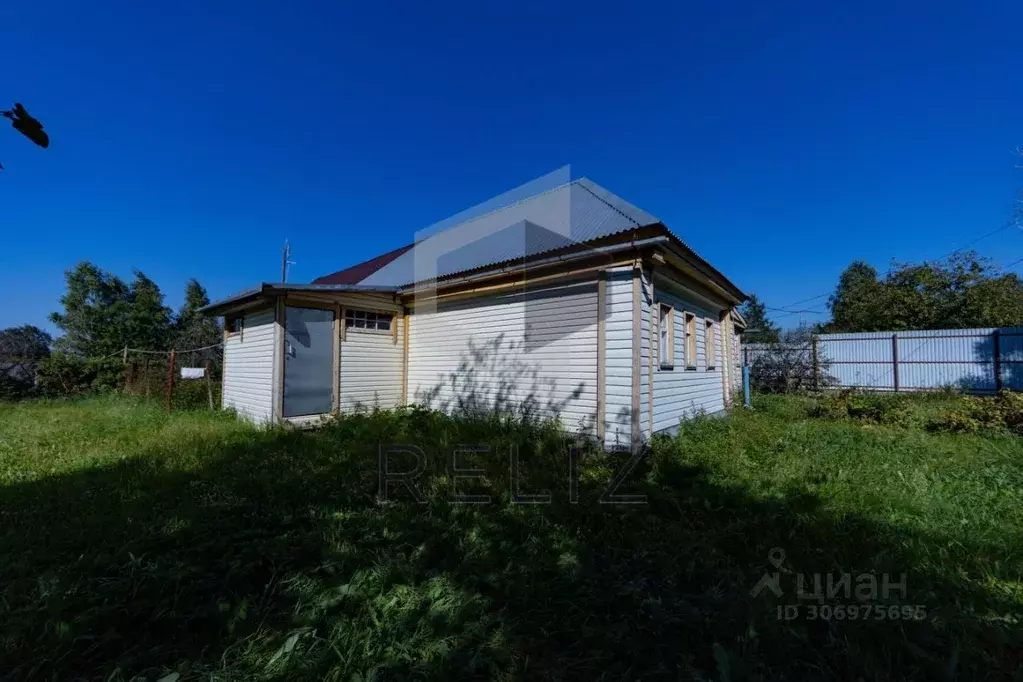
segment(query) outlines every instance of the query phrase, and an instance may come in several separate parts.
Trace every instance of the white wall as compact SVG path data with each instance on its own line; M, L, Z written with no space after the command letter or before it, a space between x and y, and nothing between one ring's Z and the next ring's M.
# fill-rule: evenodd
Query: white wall
M633 267L626 266L612 269L607 272L605 332L605 415L604 442L607 447L629 447L631 435L632 394L633 296Z
M434 312L411 314L408 368L408 401L451 412L474 409L519 411L526 404L543 416L559 418L566 429L573 432L594 432L597 407L597 282L592 281L440 303Z
M401 313L396 313L394 319L397 329L396 339L391 332L353 328L345 329L340 346L339 383L340 409L344 411L352 411L358 406L369 409L390 409L401 405L403 375L404 325Z
M644 368L653 375L653 432L676 430L681 419L701 412L714 413L724 410L724 367L722 350L720 317L723 307L689 292L665 279L657 278L654 282L653 294L654 310L657 304L665 303L674 307L674 369L661 369L659 359L659 332L656 318L650 326L655 341L652 368L648 360L644 357ZM696 317L696 369L687 369L684 355L686 346L685 312L693 313ZM708 370L704 330L707 319L715 322L715 355L714 369ZM649 421L643 421L644 435L649 435Z
M229 333L225 346L224 357L224 370L222 403L224 408L233 408L246 419L260 423L273 422L273 408L275 391L274 370L276 327L273 308L246 313L243 317L243 331Z

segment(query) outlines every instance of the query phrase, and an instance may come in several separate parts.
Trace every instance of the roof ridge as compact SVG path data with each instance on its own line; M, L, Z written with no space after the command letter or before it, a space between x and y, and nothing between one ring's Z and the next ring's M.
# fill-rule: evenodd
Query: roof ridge
M589 183L598 186L587 178L579 178L579 185L597 199L636 225L636 227L644 227L635 217L631 216L599 195L580 181L584 180ZM623 198L622 201L626 201Z
M462 225L494 214L512 207L532 200L539 197L552 193L570 185L579 183L582 180L589 180L583 177L560 184L556 186L530 195L464 220L462 220L427 237L422 240L423 241ZM421 242L415 241L414 245Z

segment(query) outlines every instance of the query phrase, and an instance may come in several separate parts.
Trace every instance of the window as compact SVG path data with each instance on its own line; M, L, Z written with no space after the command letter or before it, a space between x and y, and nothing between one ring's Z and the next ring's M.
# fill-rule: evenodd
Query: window
M686 312L685 317L686 347L685 360L687 369L696 369L696 319L694 314Z
M232 318L228 321L228 328L230 331L230 333L242 333L244 324L244 319L241 315L236 317Z
M364 329L382 331L390 331L392 322L393 315L389 314L369 311L345 309L345 325L347 329Z
M715 344L716 340L715 325L713 320L707 319L705 327L705 343L706 369L711 370L715 369L716 361L716 348Z
M664 304L659 304L659 352L660 368L668 370L673 369L674 365L674 311L672 307Z

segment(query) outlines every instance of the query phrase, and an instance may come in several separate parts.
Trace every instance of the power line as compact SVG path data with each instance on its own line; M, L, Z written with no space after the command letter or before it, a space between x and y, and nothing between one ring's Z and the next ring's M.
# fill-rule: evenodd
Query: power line
M799 310L790 310L789 307L822 298L831 294L831 292L825 292L820 294L788 304L784 308L779 308L764 306L767 310L783 312L787 314L776 317L784 317L788 315L804 313L818 313L822 314L827 311ZM1017 223L1014 220L999 228L974 239L963 246L935 260L944 260L956 254L985 239L1000 233L1012 227L1017 227ZM1007 269L1019 263L1023 262L1023 257L1003 267Z
M1008 223L1002 227L981 236L969 242L965 245L936 260L943 260L964 250L984 239L985 239L1017 225L1014 221Z

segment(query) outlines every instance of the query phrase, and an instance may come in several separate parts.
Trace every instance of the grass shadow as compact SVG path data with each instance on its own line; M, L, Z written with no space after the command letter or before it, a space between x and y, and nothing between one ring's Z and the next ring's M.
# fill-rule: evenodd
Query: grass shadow
M853 515L835 516L803 489L772 499L723 482L715 471L660 454L643 462L618 492L646 494L646 504L611 505L598 502L624 458L590 451L579 466L578 500L571 500L569 455L557 430L495 419L455 420L425 411L355 415L315 432L268 431L225 442L192 442L189 467L171 443L111 465L0 488L3 656L0 671L7 679L156 679L174 670L184 679L623 679L991 679L1020 674L1019 601L979 585L982 574L992 582L1020 580L1019 548L941 545L943 540ZM890 602L925 605L927 620L779 620L777 606L810 603L794 597L794 574L841 573L907 574L907 595ZM430 456L420 481L426 505L401 492L384 502L377 495L380 444L415 444ZM473 460L487 478L454 480L448 466L451 449L466 443L488 443L490 452ZM524 492L550 492L551 504L510 505L509 456L512 446L521 454ZM782 595L751 594L776 546L786 550ZM487 493L494 499L487 505L454 504L453 492Z

